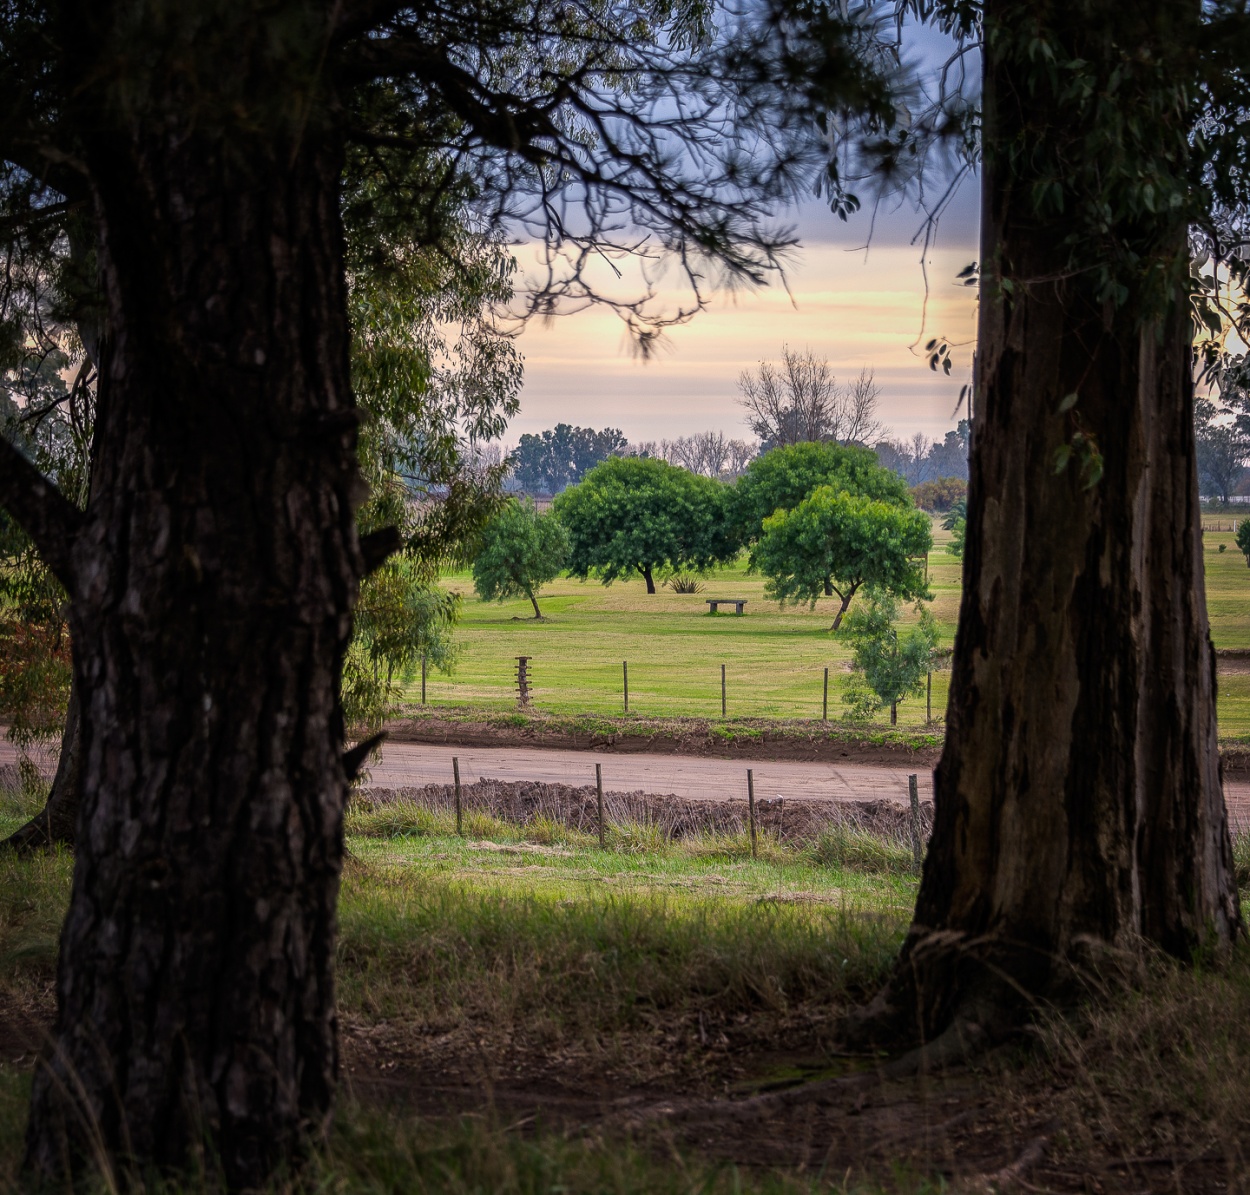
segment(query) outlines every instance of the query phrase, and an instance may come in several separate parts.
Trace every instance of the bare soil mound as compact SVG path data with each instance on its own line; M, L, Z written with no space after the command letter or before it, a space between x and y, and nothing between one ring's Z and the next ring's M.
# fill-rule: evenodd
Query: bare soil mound
M590 834L597 829L597 793L595 787L535 782L505 782L484 779L461 787L463 810L482 813L523 827L540 820ZM811 842L834 825L849 825L882 837L910 841L911 816L909 807L887 800L831 802L778 798L756 800L757 829L784 842ZM747 801L699 801L671 795L658 795L639 792L604 792L605 819L609 824L649 827L668 838L678 839L709 833L732 835L746 832L748 825ZM404 803L439 811L453 811L455 798L453 785L430 784L417 788L366 788L352 798L360 809L378 810ZM926 838L932 826L933 804L927 800L920 805L921 834Z

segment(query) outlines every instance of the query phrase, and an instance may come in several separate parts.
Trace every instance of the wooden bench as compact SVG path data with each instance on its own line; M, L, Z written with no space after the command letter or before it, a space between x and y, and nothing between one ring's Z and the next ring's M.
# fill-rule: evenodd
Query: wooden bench
M719 604L734 604L736 615L743 615L745 606L747 599L735 599L722 598L718 599L705 599L710 608L710 613L717 613Z

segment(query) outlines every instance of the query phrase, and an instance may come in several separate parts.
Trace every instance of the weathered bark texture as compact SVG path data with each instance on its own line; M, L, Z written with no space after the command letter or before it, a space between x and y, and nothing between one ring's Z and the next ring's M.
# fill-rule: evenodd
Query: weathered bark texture
M317 99L317 63L280 58L323 43L315 34L268 41L248 7L162 6L162 18L131 23L126 5L67 4L63 35L77 101L91 117L85 164L95 191L111 341L99 413L93 495L72 552L69 582L81 722L81 813L73 891L61 945L55 1042L35 1075L26 1165L48 1179L91 1165L181 1166L202 1153L234 1189L260 1185L330 1113L337 1063L332 961L345 791L338 679L363 561L352 514L358 493L338 189L340 149ZM293 6L283 19L316 22L318 6ZM203 80L181 72L194 61Z
M1027 163L1011 174L991 152L984 184L978 376L962 595L943 754L935 776L935 822L914 920L894 978L858 1023L862 1032L904 1031L921 1037L1003 1029L1027 1013L1033 998L1051 998L1136 957L1145 941L1181 958L1232 939L1241 925L1216 742L1214 658L1207 625L1193 431L1188 308L1181 284L1157 316L1103 302L1070 262L1063 224L1035 218ZM1017 86L1030 72L993 38L998 5L987 5L986 144L1009 142L1043 98ZM1057 473L1057 454L1080 420L1101 449L1104 471L1096 482L1082 472L1078 453ZM1185 223L1161 219L1153 251L1167 269L1186 259ZM1074 412L1060 412L1062 399L1076 393Z
M639 566L639 570L644 578L646 586L646 590L648 594L655 594L656 590L652 570L648 564L647 566Z
M77 683L72 683L57 767L44 808L29 821L0 843L0 850L30 851L57 845L73 846L79 808L79 788L81 756L80 716Z

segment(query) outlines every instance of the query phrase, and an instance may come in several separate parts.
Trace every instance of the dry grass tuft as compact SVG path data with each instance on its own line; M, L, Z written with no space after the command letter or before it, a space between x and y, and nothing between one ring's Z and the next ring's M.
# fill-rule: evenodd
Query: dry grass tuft
M615 847L633 842L643 850L663 842L705 838L744 839L749 825L746 801L702 801L636 792L604 793L605 818ZM554 842L565 832L588 837L597 833L597 798L594 786L481 780L462 787L462 805L466 818L481 817L525 828L528 837L546 835ZM862 830L861 838L876 837L893 843L910 842L910 811L893 801L825 802L779 799L757 801L757 828L778 843L809 846L841 827L850 835ZM431 784L418 788L366 789L355 795L348 816L348 833L387 838L402 833L431 833L445 825L445 816L455 808L452 785ZM921 805L921 835L926 840L932 824L932 802Z

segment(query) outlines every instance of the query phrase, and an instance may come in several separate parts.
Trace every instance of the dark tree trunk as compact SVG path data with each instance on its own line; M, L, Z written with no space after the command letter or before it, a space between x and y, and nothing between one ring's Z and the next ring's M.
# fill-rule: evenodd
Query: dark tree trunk
M858 587L859 586L853 586L846 592L845 596L839 595L841 598L841 603L834 620L830 628L831 633L838 630Z
M1134 960L1143 940L1183 959L1204 945L1229 943L1241 927L1216 742L1214 658L1207 626L1193 429L1184 221L1160 217L1151 250L1175 284L1156 316L1132 303L1113 308L1069 262L1064 223L1038 219L1029 201L1036 178L1009 170L991 153L984 184L978 379L961 604L943 754L935 775L935 822L914 920L892 982L860 1019L861 1031L964 1035L1005 1029L1027 1013L1031 999L1069 994L1084 975ZM1048 77L1017 58L1000 35L1004 1L987 7L986 145L1016 145L1046 98L1020 89L1021 79ZM1096 436L1105 470L1097 481L1081 468L1079 453L1057 473L1057 454L1079 427ZM1074 415L1060 412L1061 398L1078 394Z
M542 616L535 594L531 591L528 595L534 611L535 618L541 620Z
M338 679L363 560L352 511L359 498L338 193L340 147L318 107L315 61L273 61L301 40L258 42L246 5L214 26L175 6L160 27L113 27L113 5L67 5L63 32L79 101L95 115L85 161L95 189L111 339L92 499L71 553L72 630L81 714L82 804L73 891L61 943L55 1042L34 1076L26 1165L56 1181L89 1165L181 1166L207 1149L232 1188L259 1186L327 1120L337 1072L333 961L345 789ZM156 39L146 59L167 64L138 81L113 66L141 34ZM209 92L178 73L183 60L214 63Z
M655 594L656 590L651 567L649 566L641 566L640 570L644 578L646 585L646 590L648 594Z
M72 682L58 764L44 808L29 821L0 843L0 850L30 851L57 845L73 846L79 806L79 788L81 755L80 720L77 684Z
M890 708L890 722L892 726L897 724L897 702L892 702Z

